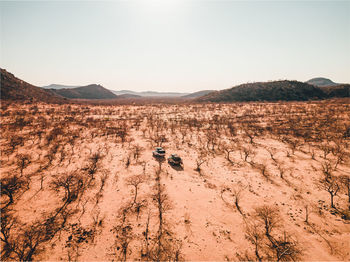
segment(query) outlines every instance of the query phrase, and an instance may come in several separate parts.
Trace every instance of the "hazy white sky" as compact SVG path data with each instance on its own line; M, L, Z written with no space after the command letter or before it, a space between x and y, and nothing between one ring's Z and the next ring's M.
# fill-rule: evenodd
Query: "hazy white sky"
M350 82L350 1L231 1L139 0L141 1L77 2L62 1L58 2L49 1L33 2L0 2L1 14L1 60L0 67L4 68L26 81L39 86L51 84L83 85L93 83L101 84L107 88L116 90L125 89L140 91L148 90L165 91L194 91L206 89L222 89L246 82L286 79L305 81L316 76L328 77L337 82Z

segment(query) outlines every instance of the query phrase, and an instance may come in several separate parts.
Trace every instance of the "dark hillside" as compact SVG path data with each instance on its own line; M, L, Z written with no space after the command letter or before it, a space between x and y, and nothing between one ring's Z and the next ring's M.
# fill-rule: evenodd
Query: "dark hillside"
M49 90L45 90L39 87L30 84L16 77L12 74L8 72L4 69L1 69L1 80L0 84L1 88L1 100L18 101L38 102L55 103L63 103L67 101L67 100L63 98L56 95Z
M309 84L301 82L295 81L290 81L284 80L286 81L263 82L251 83L239 85L232 88L220 91L214 92L202 97L198 98L198 101L219 102L250 101L305 101L313 99L321 99L326 98L326 94L319 88Z
M350 84L338 84L340 85L332 86L320 87L327 95L330 98L340 97L341 98L350 97Z

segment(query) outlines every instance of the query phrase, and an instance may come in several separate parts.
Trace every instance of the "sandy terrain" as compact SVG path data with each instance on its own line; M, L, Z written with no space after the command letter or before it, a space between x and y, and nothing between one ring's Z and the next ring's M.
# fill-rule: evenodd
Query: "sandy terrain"
M350 259L350 231L349 194L350 156L350 104L333 101L326 101L318 103L268 103L176 105L92 106L67 105L55 106L42 104L34 105L12 105L2 110L1 161L1 260L197 260L219 261L228 260L265 260L346 261ZM172 153L176 153L183 158L183 169L153 158L152 152L156 146L163 146L166 151L166 158ZM335 203L331 207L331 194Z

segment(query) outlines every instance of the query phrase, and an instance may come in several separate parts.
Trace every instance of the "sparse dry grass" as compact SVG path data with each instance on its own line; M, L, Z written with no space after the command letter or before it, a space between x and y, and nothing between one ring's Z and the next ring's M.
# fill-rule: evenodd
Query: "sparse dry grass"
M350 135L350 106L347 102L328 101L324 102L208 104L91 106L87 105L27 105L13 104L1 110L2 133L1 138L1 260L211 260L350 260L348 241L350 236L349 215ZM154 146L163 146L168 154L177 152L183 159L185 169L177 169L151 157Z

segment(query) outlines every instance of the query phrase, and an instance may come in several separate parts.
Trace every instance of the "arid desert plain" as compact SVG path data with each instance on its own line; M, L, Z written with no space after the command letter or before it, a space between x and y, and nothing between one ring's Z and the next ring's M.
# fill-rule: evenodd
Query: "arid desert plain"
M225 104L200 103L127 105L77 105L20 104L12 103L2 107L1 114L2 129L1 140L1 254L3 260L96 260L215 261L295 261L348 261L350 257L349 241L350 237L349 186L350 164L350 103L340 100L325 100L316 102L241 103ZM183 166L170 166L167 159L171 154L178 154L183 160ZM156 147L162 147L166 152L165 158L152 157Z

